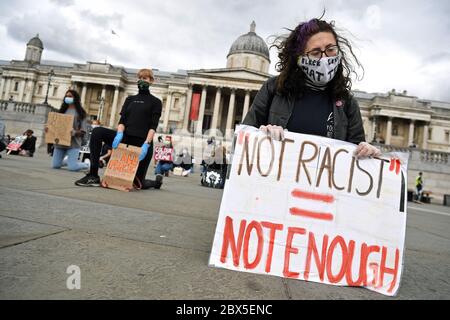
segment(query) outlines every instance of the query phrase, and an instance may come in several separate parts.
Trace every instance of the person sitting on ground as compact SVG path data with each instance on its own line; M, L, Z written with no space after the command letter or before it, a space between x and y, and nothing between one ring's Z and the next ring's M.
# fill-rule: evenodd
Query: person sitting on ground
M187 176L192 172L193 166L193 158L189 153L187 147L183 148L182 152L178 154L174 162L174 169L178 167L179 167L183 169L182 176Z
M12 154L16 154L27 157L33 157L33 156L35 152L36 144L36 140L37 140L35 136L33 136L33 130L29 129L22 134L27 137L21 146L18 151L12 152L10 153Z

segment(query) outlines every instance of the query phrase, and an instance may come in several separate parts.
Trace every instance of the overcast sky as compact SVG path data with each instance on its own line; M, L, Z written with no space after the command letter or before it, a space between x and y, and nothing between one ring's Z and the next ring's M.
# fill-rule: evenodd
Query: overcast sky
M235 39L249 31L251 21L255 20L257 34L270 43L270 36L286 33L284 28L294 28L299 22L320 16L325 7L326 11L325 21L334 20L337 26L349 36L365 69L364 80L354 82L353 88L370 92L386 92L394 88L398 91L407 90L409 94L428 99L450 101L450 1L444 0L375 0L371 1L349 0L320 1L288 0L255 0L251 1L223 0L165 0L0 0L0 60L24 59L27 41L38 33L45 47L42 59L82 63L89 61L107 62L132 68L150 67L165 71L175 71L179 69L224 68L226 64L226 56ZM271 74L276 74L277 51L271 48Z

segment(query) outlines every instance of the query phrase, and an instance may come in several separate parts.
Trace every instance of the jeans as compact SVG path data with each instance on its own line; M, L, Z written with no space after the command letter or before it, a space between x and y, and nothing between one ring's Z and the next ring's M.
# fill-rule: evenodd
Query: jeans
M173 163L167 163L161 164L161 162L158 162L157 166L155 170L155 174L164 174L164 173L169 171L173 169Z
M89 168L89 164L78 162L79 148L74 148L66 149L55 147L53 153L52 164L52 168L59 169L64 166L67 166L70 171L78 171ZM67 154L68 158L66 162L64 159Z

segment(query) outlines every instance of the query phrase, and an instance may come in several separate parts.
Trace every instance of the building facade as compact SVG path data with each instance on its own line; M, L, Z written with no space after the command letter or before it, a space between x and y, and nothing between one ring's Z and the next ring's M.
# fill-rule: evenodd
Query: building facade
M224 134L225 146L229 146L234 128L245 116L262 84L272 76L268 72L270 64L269 50L263 39L256 34L256 26L252 22L249 32L238 37L228 51L226 68L190 70L179 70L175 72L167 72L154 69L155 81L151 88L152 93L163 101L163 111L157 132L174 133L174 139L180 141L187 137L193 137L196 142L194 148L206 144L206 136ZM107 127L116 127L121 108L127 96L137 94L136 77L138 70L104 63L90 62L82 64L47 61L41 59L45 47L37 35L28 42L24 60L0 61L0 119L6 123L6 133L12 136L21 134L28 128L34 129L38 145L43 145L44 127L48 112L59 108L67 89L75 89L80 93L82 104L91 119L98 119ZM414 178L419 171L424 171L426 181L425 189L432 192L433 202L441 203L445 194L450 194L450 103L420 99L404 92L370 93L354 90L353 94L359 102L367 141L376 142L383 151L401 151L410 153L408 172L408 190L414 189Z
M175 72L167 72L154 69L155 82L151 88L153 94L163 101L163 110L158 131L168 133L180 131L198 134L218 130L229 138L234 127L244 118L263 82L272 76L268 72L270 64L269 50L264 40L256 34L256 27L253 21L248 33L241 35L232 45L228 54L226 68L190 70L179 70ZM66 90L75 89L80 93L82 105L92 119L99 119L104 126L113 127L117 125L120 110L127 96L137 93L136 78L137 70L105 63L89 62L83 64L58 62L41 60L44 46L38 35L28 42L24 60L0 61L0 101L13 101L17 103L34 105L41 104L47 100L49 105L59 109ZM352 91L360 105L367 140L402 148L413 147L434 151L450 152L450 103L420 99L404 92L400 93L393 91L386 93L368 93L360 91ZM196 106L194 101L200 102Z

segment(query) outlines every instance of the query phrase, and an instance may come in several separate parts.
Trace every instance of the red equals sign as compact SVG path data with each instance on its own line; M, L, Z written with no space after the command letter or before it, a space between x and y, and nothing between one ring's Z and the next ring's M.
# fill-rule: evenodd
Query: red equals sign
M332 195L325 194L315 193L304 191L298 189L294 189L291 193L292 197L297 198L328 203L333 203L335 199ZM290 214L297 216L299 216L316 219L328 221L332 221L334 218L333 214L324 212L319 212L307 210L296 207L292 207L290 210Z

